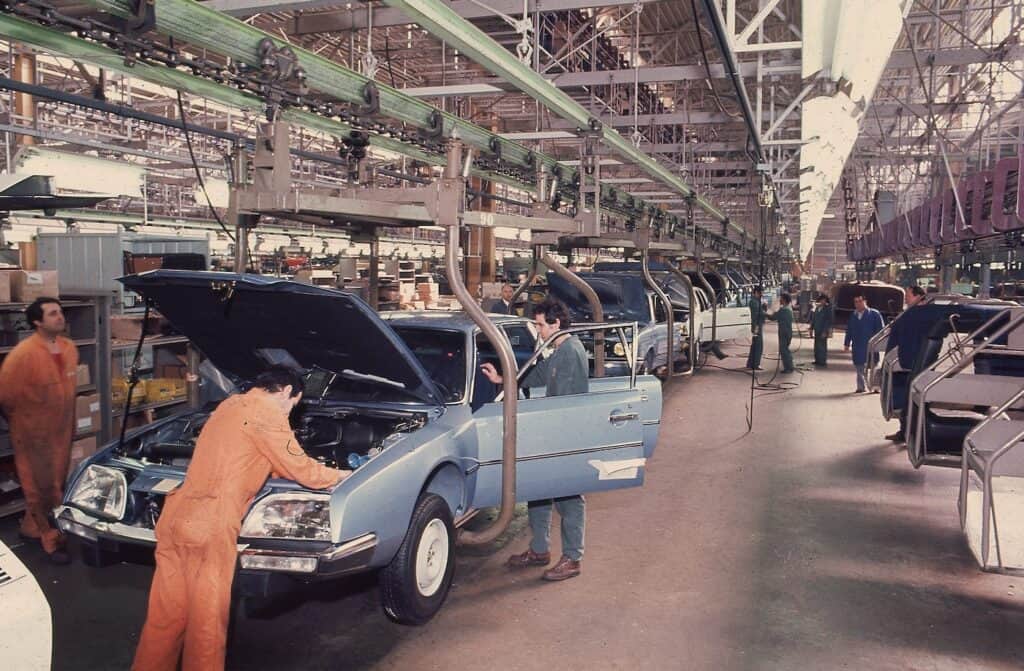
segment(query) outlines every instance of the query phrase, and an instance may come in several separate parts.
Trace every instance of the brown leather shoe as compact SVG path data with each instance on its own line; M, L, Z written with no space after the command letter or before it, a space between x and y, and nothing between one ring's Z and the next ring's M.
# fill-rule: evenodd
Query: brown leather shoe
M519 569L534 566L547 566L550 562L551 558L550 553L536 553L528 549L525 553L510 556L507 562L507 566L512 569Z
M578 576L581 572L581 562L572 560L564 556L562 556L558 563L550 569L544 572L542 579L549 581L561 581Z

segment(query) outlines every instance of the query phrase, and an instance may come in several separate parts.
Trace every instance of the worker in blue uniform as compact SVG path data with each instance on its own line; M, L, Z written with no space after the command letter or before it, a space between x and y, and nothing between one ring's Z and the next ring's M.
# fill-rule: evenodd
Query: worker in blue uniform
M751 328L752 338L746 368L753 370L761 370L760 364L763 353L763 328L766 317L766 307L762 300L763 291L761 286L755 286L748 304L751 318Z
M857 374L857 393L863 393L867 391L866 384L866 370L868 362L868 346L870 339L884 328L884 321L879 311L868 306L865 295L858 294L854 298L854 312L850 315L847 325L844 343L844 351L850 351L852 345L852 358Z
M810 329L814 344L814 365L820 367L827 367L828 341L833 327L833 311L828 297L821 293L816 300L816 307L811 316Z
M915 362L933 320L932 316L919 309L925 294L924 289L916 284L905 289L905 298L906 310L893 322L886 348L887 352L897 347L900 367L909 372L913 370ZM908 410L908 399L911 380L907 379L907 384L894 387L893 405L900 410L899 431L884 438L895 442L905 442L906 419Z
M783 292L780 296L780 307L774 314L768 315L768 319L778 322L778 339L779 355L782 366L781 373L786 374L795 372L790 346L793 334L794 314L791 306L792 300L790 294Z

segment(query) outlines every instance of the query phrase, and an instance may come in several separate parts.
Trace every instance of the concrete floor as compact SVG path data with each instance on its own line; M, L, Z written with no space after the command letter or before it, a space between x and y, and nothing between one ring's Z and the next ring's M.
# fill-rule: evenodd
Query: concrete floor
M312 591L307 599L262 617L235 621L228 666L234 669L449 669L469 666L496 669L782 669L1021 669L1024 665L1024 603L1021 579L978 572L960 534L954 499L958 472L934 467L913 471L904 452L880 437L894 428L880 420L877 395L854 395L854 373L836 338L829 369L789 377L802 383L794 390L756 398L753 431L745 433L750 377L712 367L670 387L665 403L661 439L643 488L588 497L587 556L583 576L557 585L539 582L540 570L511 574L502 565L508 553L526 548L526 533L511 533L505 546L485 552L460 550L454 589L441 613L425 627L412 629L391 624L381 612L372 576ZM142 621L151 567L135 563L100 569L46 566L37 549L21 546L15 550L34 569L54 608L56 669L127 669ZM726 347L731 357L715 364L731 369L743 366L744 347ZM0 538L16 546L13 519L0 522ZM805 341L795 360L808 368L810 344Z

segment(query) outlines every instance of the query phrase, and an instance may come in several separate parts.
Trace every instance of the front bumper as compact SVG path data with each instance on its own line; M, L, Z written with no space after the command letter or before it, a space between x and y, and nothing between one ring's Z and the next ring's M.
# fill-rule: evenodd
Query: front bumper
M369 533L339 544L323 543L312 544L301 541L283 542L270 539L254 539L238 544L239 563L242 571L255 572L282 573L313 578L330 578L367 569L377 546L377 534ZM72 506L62 505L55 510L56 521L61 531L75 536L106 551L116 553L122 545L144 546L152 548L156 546L155 532L151 529L129 525L120 522L103 520Z

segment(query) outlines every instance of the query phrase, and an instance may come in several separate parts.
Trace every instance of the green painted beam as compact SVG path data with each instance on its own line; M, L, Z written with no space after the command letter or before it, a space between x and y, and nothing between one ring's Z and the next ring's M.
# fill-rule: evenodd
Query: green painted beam
M433 34L458 49L491 72L541 103L560 117L582 128L586 127L592 115L563 91L519 60L485 33L438 0L385 0L388 4L404 12L416 23L426 28ZM695 189L648 155L634 147L632 143L612 128L606 125L603 129L602 143L623 158L638 165L647 174L684 195L696 197L695 205L700 207L720 223L727 220L726 215L706 199L696 193ZM730 222L730 226L736 231L742 233L743 229Z
M155 0L156 30L183 42L215 52L251 66L260 67L259 43L268 37L279 47L289 47L296 53L299 64L305 71L309 88L345 102L362 105L364 87L370 79L324 57L286 42L280 38L192 0ZM443 113L443 122L446 135L455 131L463 142L483 152L490 152L491 141L501 143L503 159L524 168L528 166L529 149L449 113ZM423 129L431 128L430 117L439 110L431 105L391 87L375 82L379 91L381 113L395 120ZM85 4L124 19L133 15L130 0L85 0ZM545 157L553 167L555 160Z
M8 14L0 13L0 35L35 47L43 51L89 63L145 81L210 99L235 108L250 110L262 114L265 110L265 103L255 96L183 71L162 66L137 62L130 66L126 65L122 55L104 46ZM299 109L286 109L283 117L291 123L340 138L347 136L353 128L342 122ZM442 165L445 158L396 139L371 133L370 140L373 146L392 151L433 165ZM633 203L633 198L621 190L605 185L602 194L613 203L605 206L612 210L626 211ZM473 169L474 176L529 191L534 187L503 174ZM557 163L552 157L536 154L536 158L551 167ZM574 170L563 167L563 178L570 179L575 174ZM502 138L502 144L519 146L524 157L529 150ZM479 132L489 137L498 137L478 127ZM458 124L474 127L460 119ZM679 218L669 217L678 223Z
M260 66L259 43L268 37L279 47L289 47L295 52L299 64L305 71L309 88L345 102L363 104L363 88L370 79L308 50L290 44L275 36L192 0L154 0L157 31L182 41L234 59L252 66ZM553 169L558 163L551 157L538 153L452 114L442 112L444 129L446 135L456 135L465 143L484 153L489 153L493 143L501 144L502 159L523 169L529 167L529 156ZM375 82L378 89L382 114L418 128L431 128L430 116L441 111L435 107L380 82ZM125 19L133 14L130 0L84 0L84 4ZM611 187L604 187L602 192L619 203L627 202L629 196ZM562 166L561 170L566 181L575 179L576 171ZM676 177L677 188L689 188ZM646 163L658 165L649 157ZM721 220L725 217L718 213L715 217Z

